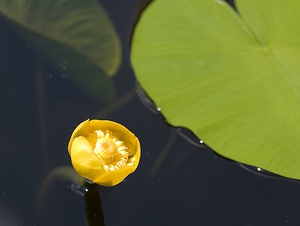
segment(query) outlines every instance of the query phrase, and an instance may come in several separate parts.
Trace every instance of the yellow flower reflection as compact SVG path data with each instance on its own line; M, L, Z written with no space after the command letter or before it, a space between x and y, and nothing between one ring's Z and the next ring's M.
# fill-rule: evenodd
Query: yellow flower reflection
M139 163L140 155L140 144L138 138L125 127L115 122L106 120L86 120L77 126L72 135L68 147L68 151L71 158L72 164L78 174L95 183L105 186L112 186L120 183L131 173L135 171Z

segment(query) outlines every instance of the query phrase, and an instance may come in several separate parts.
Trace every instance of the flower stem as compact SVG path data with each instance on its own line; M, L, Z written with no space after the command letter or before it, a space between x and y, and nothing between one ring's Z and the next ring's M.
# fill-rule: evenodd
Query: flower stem
M104 226L105 224L103 212L102 208L101 199L98 191L92 188L89 188L84 195L86 208L86 218L88 226Z

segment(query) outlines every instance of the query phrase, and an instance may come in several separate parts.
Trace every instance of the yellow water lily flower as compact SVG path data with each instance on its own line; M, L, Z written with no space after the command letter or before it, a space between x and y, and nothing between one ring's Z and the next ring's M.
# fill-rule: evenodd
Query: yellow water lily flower
M107 120L86 120L77 126L70 139L68 147L68 151L71 158L72 164L77 173L83 177L95 183L105 186L113 186L121 182L131 173L135 171L138 166L141 152L140 147L140 142L136 136L121 124Z

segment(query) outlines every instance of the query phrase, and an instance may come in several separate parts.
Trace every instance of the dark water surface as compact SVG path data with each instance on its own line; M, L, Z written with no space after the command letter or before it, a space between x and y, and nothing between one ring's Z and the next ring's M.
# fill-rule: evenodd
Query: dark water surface
M4 66L1 70L1 87L0 168L0 226L33 225L50 226L78 226L87 225L86 209L98 210L96 207L85 206L84 189L57 172L65 172L62 167L71 166L67 150L67 146L71 133L78 123L88 118L108 119L120 122L131 130L139 137L142 147L142 156L138 170L115 188L97 188L101 197L103 213L106 225L110 226L127 225L145 226L166 225L243 226L253 226L300 225L300 183L287 180L254 169L247 170L235 162L222 158L206 147L193 144L178 134L178 129L169 126L158 112L149 110L137 95L135 78L129 62L131 32L139 13L147 2L142 0L121 1L117 0L104 0L103 4L117 28L123 44L123 63L118 73L113 79L117 89L117 97L109 103L104 103L90 97L69 82L68 77L49 68L45 77L37 76L35 55L27 44L21 41L1 24L1 31L6 42L16 43L0 56Z

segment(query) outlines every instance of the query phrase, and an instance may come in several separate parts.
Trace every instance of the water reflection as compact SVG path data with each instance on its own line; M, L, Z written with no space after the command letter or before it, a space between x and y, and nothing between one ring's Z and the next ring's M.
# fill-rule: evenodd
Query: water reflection
M248 164L238 163L239 166L245 170L258 176L263 177L268 179L272 179L286 181L294 183L300 183L300 181L299 180L287 178L271 172L263 169L262 168L249 165Z
M206 147L206 146L203 141L196 136L192 131L186 128L180 127L176 127L175 129L178 134L191 144L198 147L202 147L202 148Z
M161 109L158 107L157 107L153 100L148 96L144 90L140 85L139 83L136 83L135 90L142 103L143 103L145 107L153 113L158 114L162 114L160 113Z

